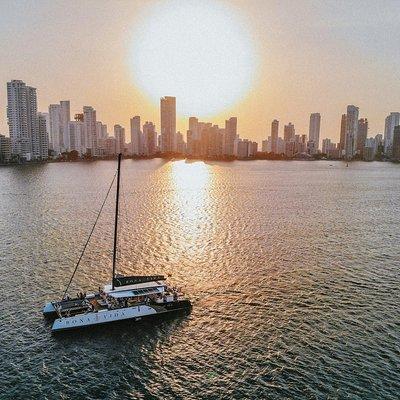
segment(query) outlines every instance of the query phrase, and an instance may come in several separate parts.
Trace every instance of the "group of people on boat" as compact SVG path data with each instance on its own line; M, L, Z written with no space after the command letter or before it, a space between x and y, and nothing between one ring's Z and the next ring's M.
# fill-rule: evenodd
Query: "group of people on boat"
M66 316L70 316L73 313L81 313L96 312L101 309L114 309L125 308L144 304L148 305L152 303L159 304L167 303L173 301L177 301L179 297L179 288L173 287L162 293L152 294L134 297L125 297L117 298L105 292L99 288L99 292L94 295L87 295L86 292L81 292L77 293L76 298L72 300L68 295L63 300L79 302L75 304L64 308L63 312ZM61 306L58 311L61 313Z

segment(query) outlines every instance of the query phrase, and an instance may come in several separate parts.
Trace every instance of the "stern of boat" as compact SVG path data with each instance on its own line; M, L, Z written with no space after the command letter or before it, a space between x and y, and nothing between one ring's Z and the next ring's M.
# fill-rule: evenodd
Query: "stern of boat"
M47 302L43 308L43 315L47 318L56 318L57 316L57 312L52 302Z

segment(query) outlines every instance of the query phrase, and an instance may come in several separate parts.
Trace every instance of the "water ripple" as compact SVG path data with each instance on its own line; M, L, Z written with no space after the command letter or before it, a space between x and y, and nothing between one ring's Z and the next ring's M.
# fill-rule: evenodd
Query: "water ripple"
M396 399L400 391L400 291L399 287L400 231L400 167L385 163L352 163L348 169L338 162L331 169L325 162L268 162L200 163L125 160L123 164L123 191L118 270L123 273L170 273L172 282L186 291L195 304L191 315L152 324L145 322L62 336L52 336L40 313L43 302L62 294L114 171L114 162L58 164L0 169L0 238L0 399L312 399ZM91 290L109 279L112 247L113 199L106 208L71 290Z

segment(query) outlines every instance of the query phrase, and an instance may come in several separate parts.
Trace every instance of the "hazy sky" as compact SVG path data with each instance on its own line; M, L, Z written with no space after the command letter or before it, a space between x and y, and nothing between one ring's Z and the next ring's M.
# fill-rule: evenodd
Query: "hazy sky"
M233 14L240 14L247 34L251 38L258 57L258 68L254 73L252 85L247 94L233 105L211 118L200 118L214 121L222 125L225 118L238 115L240 136L261 140L269 134L271 119L278 118L281 123L281 136L284 122L294 122L297 133L308 133L308 121L310 112L320 112L322 116L321 136L338 140L341 115L349 103L360 107L360 117L367 117L370 122L370 136L383 131L384 119L390 111L400 111L400 1L289 1L222 1L225 7L231 8ZM101 1L58 1L54 0L20 1L0 1L0 41L1 51L0 74L0 133L8 132L6 121L6 82L12 79L21 79L38 90L39 111L47 111L48 104L70 99L72 113L79 112L83 105L92 105L97 111L98 119L107 124L111 134L113 125L118 123L128 128L130 116L140 115L143 121L152 119L159 127L159 109L145 93L141 92L132 72L131 54L135 39L133 32L156 9L165 3L158 1ZM229 63L235 61L235 53L228 58L221 48L221 60L217 56L213 47L213 57L206 59L209 63ZM207 28L209 3L199 1L205 8L205 14L200 10L196 16L199 25ZM178 119L178 128L185 133L187 128L186 118ZM188 61L184 54L179 54L184 66Z

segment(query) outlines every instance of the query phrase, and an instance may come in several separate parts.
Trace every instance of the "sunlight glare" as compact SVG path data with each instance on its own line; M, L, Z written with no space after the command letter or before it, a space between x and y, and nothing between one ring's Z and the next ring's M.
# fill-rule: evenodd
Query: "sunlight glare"
M257 61L256 53L251 35L244 20L234 8L221 2L187 0L163 2L152 8L151 12L140 21L133 32L130 61L135 84L148 95L157 106L160 98L166 95L177 97L177 112L182 116L195 115L201 117L215 115L239 102L250 90L255 76Z

